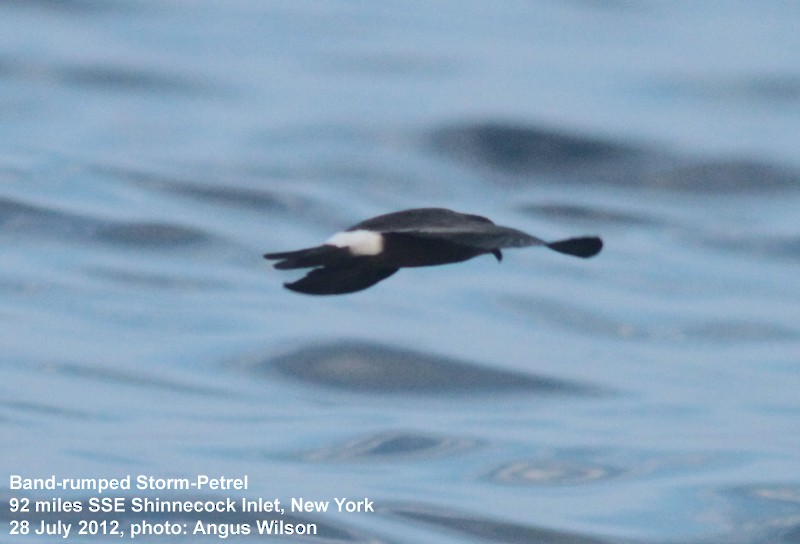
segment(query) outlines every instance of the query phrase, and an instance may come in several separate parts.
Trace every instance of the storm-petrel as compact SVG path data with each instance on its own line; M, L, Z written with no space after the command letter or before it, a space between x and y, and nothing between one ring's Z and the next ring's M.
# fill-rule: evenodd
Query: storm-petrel
M363 290L394 274L400 268L440 265L461 262L483 254L492 254L501 262L501 248L518 248L530 246L545 246L558 252L584 258L598 254L604 245L599 237L590 236L547 242L516 229L496 225L490 220L481 216L461 213L442 208L421 208L395 212L368 219L332 236L322 245L301 250L264 254L265 259L278 260L273 266L277 269L314 268L298 281L283 284L288 289L302 293L318 295L346 294Z

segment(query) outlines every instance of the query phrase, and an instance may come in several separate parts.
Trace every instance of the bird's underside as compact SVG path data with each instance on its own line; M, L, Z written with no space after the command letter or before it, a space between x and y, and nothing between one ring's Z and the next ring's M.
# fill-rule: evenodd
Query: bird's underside
M513 228L498 226L486 218L439 208L423 208L391 213L366 220L334 236L322 245L294 251L264 254L264 258L278 261L273 266L278 269L314 268L306 276L294 282L283 284L287 288L300 293L323 295L352 293L365 289L392 275L400 268L440 265L461 262L483 254L493 254L499 262L502 258L501 249L542 245L558 252L584 258L597 254L602 248L602 241L596 237L573 238L550 243Z

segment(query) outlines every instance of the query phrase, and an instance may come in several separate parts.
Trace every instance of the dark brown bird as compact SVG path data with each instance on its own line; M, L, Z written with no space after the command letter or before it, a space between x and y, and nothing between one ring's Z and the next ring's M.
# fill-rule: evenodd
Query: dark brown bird
M440 265L461 262L483 254L492 254L501 262L502 256L501 249L534 246L544 246L558 252L583 258L593 257L603 248L602 239L590 236L547 242L516 229L496 225L490 220L481 216L461 213L442 208L420 208L386 214L363 221L331 237L322 245L301 250L265 254L264 258L279 261L274 264L275 269L313 268L306 276L294 282L283 284L288 289L302 293L320 295L345 294L363 290L394 274L401 268Z

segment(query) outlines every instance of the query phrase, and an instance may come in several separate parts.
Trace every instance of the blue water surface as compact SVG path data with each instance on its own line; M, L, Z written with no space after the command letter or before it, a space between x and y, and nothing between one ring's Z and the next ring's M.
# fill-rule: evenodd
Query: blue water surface
M248 475L247 497L322 500L343 496L374 501L375 513L295 513L289 521L319 523L318 542L800 543L800 215L800 33L800 12L794 2L573 0L512 2L304 2L137 0L17 0L0 3L0 465L0 542L53 542L57 536L11 536L9 475L77 477ZM382 212L436 205L482 215L548 239L599 233L606 249L588 262L537 249L507 251L500 266L490 255L455 266L406 270L364 292L342 297L303 297L280 287L300 275L270 268L261 254L316 245L337 231ZM223 523L255 523L242 513L214 518ZM117 537L71 535L69 541L120 541ZM86 501L89 491L57 494ZM49 514L46 522L81 517ZM122 525L142 519L127 512Z

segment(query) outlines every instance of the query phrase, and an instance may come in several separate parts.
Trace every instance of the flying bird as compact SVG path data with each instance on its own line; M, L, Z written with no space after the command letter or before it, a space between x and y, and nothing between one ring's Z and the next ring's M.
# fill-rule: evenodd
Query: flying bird
M442 208L420 208L395 212L368 219L334 235L321 245L305 249L265 254L263 258L279 261L274 264L275 269L294 269L313 268L302 279L283 285L288 289L296 292L317 295L345 294L363 290L389 277L402 268L440 265L461 262L483 254L493 254L498 261L502 260L501 249L543 246L558 252L583 258L589 258L599 253L603 245L601 238L590 236L548 242L513 228L496 225L487 218Z

